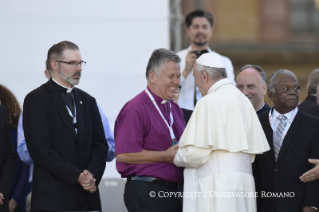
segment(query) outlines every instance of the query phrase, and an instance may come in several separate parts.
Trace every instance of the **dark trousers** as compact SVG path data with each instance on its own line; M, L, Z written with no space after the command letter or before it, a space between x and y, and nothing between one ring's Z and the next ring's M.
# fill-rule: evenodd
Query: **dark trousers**
M182 189L173 189L157 185L149 182L141 181L128 181L125 186L124 199L125 204L129 212L172 212L170 211L178 212L182 212Z
M91 209L91 207L88 200L85 192L88 192L84 190L82 190L82 191L78 193L78 195L75 206L72 211L90 211Z
M78 195L75 206L74 207L72 210L73 211L91 211L91 208L85 193L87 191L82 191L78 193ZM50 211L42 211L44 210L38 211L40 210L36 211L33 210L32 212L52 212Z

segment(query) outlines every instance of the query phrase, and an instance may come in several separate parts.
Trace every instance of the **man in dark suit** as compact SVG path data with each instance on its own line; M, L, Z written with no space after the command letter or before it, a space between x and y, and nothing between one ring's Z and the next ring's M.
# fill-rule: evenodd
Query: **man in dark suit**
M54 45L49 49L46 64L47 70L51 71L52 77L49 81L31 92L25 98L23 110L23 123L27 147L34 162L33 183L31 207L31 211L88 211L92 210L97 211L101 210L100 198L97 186L104 172L108 147L105 138L101 119L95 99L83 91L75 87L79 82L81 74L82 68L85 64L81 57L79 49L74 43L68 41L64 41Z
M247 64L240 69L237 74L236 81L236 87L249 99L253 106L257 114L264 113L262 112L268 111L271 109L264 101L264 95L266 94L267 90L267 83L266 85L267 76L266 74L260 66L256 65Z
M10 130L8 121L4 106L1 105L1 99L0 101L0 212L5 212L9 211L8 199L5 197L9 194L14 178L16 166L16 161L17 157L15 153L10 134Z
M308 158L319 158L319 119L301 111L297 107L300 89L296 76L291 72L287 70L281 69L272 74L269 80L267 92L270 100L274 102L274 107L270 112L266 112L259 115L260 121L265 133L270 146L272 150L260 155L257 155L253 164L253 170L257 192L258 192L257 204L258 212L283 212L287 211L292 212L315 212L319 207L319 181L315 181L308 183L301 182L299 178L302 174L312 168L312 164L308 163Z
M317 87L319 84L319 69L315 69L311 74L308 79L307 85L308 95L306 98L298 107L300 110L305 112L309 114L314 116L319 117L319 107L317 103L316 92Z

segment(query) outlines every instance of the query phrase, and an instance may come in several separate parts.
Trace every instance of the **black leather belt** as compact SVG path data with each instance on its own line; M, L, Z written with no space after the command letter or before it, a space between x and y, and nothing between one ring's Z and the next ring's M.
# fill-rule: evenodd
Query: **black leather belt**
M143 181L152 183L157 185L162 186L173 189L179 189L183 188L183 183L172 182L160 179L147 176L130 176L126 178L128 179L126 180L131 181Z

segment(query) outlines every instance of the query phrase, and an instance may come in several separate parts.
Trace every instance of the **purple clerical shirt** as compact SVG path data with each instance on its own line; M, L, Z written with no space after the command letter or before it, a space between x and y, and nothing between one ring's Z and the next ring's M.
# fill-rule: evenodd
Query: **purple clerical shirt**
M115 150L115 154L140 152L143 150L163 151L172 146L172 142L168 128L155 106L145 91L143 91L124 105L117 118L115 124L114 132L116 148ZM116 168L123 178L133 175L140 176L149 176L173 182L183 182L183 168L177 167L173 164L162 162L143 164L127 164L116 161ZM178 142L185 128L185 124L182 112L178 105L171 101L164 104L160 103L164 100L157 96L148 89L152 95L166 120L170 125L170 111L169 102L171 103L171 108L174 121L172 128Z

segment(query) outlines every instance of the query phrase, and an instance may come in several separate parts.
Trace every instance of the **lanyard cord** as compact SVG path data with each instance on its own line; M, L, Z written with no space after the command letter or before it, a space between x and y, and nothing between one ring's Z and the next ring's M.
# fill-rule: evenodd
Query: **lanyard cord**
M171 110L171 103L169 103L170 107L170 117L171 121L170 126L160 110L154 98L150 92L149 92L147 88L146 87L145 92L146 92L153 103L155 107L158 111L161 116L166 124L166 125L169 129L171 139L173 142L173 144L176 140L172 127L172 126L174 122L173 116Z

